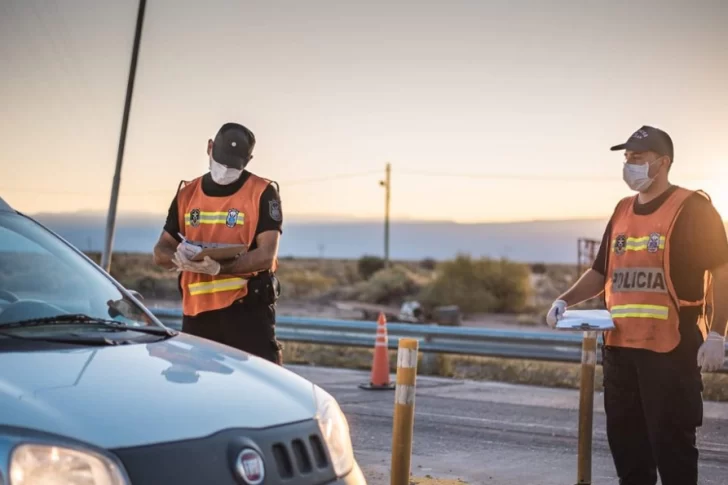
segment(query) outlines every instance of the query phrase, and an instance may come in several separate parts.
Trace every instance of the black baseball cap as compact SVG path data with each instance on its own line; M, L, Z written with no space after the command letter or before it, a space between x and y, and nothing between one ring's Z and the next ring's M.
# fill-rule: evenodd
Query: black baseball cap
M230 122L224 124L219 130L213 141L212 157L217 162L231 168L241 169L245 167L251 158L253 149L255 145L255 136L249 129L242 125L237 123Z
M669 156L672 161L673 155L673 144L672 140L668 134L660 129L645 125L633 133L625 143L611 147L611 151L621 150L625 149L638 152L652 151L662 156Z

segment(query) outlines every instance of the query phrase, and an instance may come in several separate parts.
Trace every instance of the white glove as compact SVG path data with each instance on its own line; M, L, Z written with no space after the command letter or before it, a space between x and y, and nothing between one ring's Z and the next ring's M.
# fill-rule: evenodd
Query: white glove
M219 275L221 268L221 264L213 260L208 256L205 257L203 261L198 262L190 261L180 249L174 255L173 262L177 267L178 272L186 271L191 272L202 273L212 275Z
M177 251L182 253L186 258L186 259L190 259L200 252L202 248L193 244L184 241L177 245Z
M554 328L557 323L562 317L567 308L567 303L563 300L555 300L546 316L546 322L550 328Z
M705 341L699 349L697 357L698 366L702 368L703 371L710 372L718 370L723 366L725 358L725 337L718 334L717 332L711 331Z

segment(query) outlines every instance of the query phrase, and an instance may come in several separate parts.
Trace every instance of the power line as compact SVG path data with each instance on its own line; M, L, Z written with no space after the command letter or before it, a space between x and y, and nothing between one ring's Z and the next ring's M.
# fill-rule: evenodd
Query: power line
M0 191L12 193L31 193L41 195L70 195L68 196L106 197L106 193L94 192L86 192L71 190L61 190L41 188L0 187ZM278 182L282 189L290 186L354 178L375 174L380 174L381 170L371 170L362 172L338 174L313 178L299 179ZM164 189L158 189L141 192L122 193L122 197L140 197L159 196L172 197L174 194L174 187L170 190Z
M279 184L284 188L288 186L320 182L325 181L339 180L343 179L352 178L356 178L368 175L375 174L380 174L381 170L369 170L371 171L358 172L354 173L342 174L312 178L295 180L289 181L283 181Z
M619 173L615 176L600 175L596 176L583 175L571 176L557 175L535 174L531 175L525 174L487 173L440 172L416 170L405 170L397 170L398 173L406 175L415 175L437 177L448 177L497 180L534 181L579 181L596 182L601 181L608 182L619 181ZM714 176L681 178L681 180L698 181L712 180Z
M19 188L0 187L0 191L12 193L31 193L39 195L67 195L93 197L108 197L108 193L92 192L68 191L49 190L42 188L34 188L36 189L25 188L17 189ZM166 195L171 197L169 189L165 191L157 190L152 191L127 194L122 194L126 196L153 196ZM171 193L173 196L174 192Z
M602 180L607 181L614 180L614 177L600 176L590 176L586 175L573 177L574 176L548 175L537 174L531 175L524 174L484 173L441 172L415 170L397 171L401 174L440 177L447 177L468 178L500 180L514 180L518 181L535 180L570 181L598 181Z
M619 177L602 175L595 176L581 175L574 176L537 174L530 175L522 174L462 172L411 170L407 169L399 170L393 167L391 171L398 174L407 175L433 177L448 177L493 180L536 181L555 181L620 182ZM325 176L301 179L285 180L278 182L284 191L286 187L363 177L375 174L381 175L381 170L370 170L358 172L336 174ZM34 188L0 187L0 191L10 193L32 193L40 195L63 195L95 197L99 196L106 197L106 193L94 192L87 192L72 190L61 190L41 188ZM125 192L120 195L124 197L154 197L158 196L169 197L173 196L174 192L167 189L157 189L140 192ZM711 180L715 177L708 176L683 178L682 180L693 181L700 181Z

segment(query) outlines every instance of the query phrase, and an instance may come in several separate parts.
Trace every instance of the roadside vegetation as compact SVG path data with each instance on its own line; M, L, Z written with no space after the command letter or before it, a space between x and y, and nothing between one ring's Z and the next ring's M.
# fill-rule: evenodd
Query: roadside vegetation
M437 261L430 259L419 261L392 261L388 267L379 256L366 255L357 260L283 258L279 263L278 275L282 286L281 303L306 302L324 305L342 301L398 307L408 301L418 301L427 316L437 307L456 306L465 318L481 314L506 314L519 316L519 323L536 324L541 322L551 302L575 280L575 268L570 265L525 264L502 259L474 258L466 254L461 254L448 261ZM180 301L177 274L154 266L151 254L115 253L112 259L111 273L126 287L140 292L148 300L176 302ZM88 253L96 262L100 261L100 253Z
M281 302L300 309L302 302L320 310L341 301L399 307L405 301L419 301L427 315L434 307L456 305L466 318L484 314L514 316L518 324L543 325L546 312L554 299L574 282L577 275L574 265L524 264L503 259L474 258L464 253L448 261L394 261L388 266L378 257L369 255L356 260L282 258L278 272L283 290ZM556 387L579 388L579 364L556 363L522 360L436 354L421 370L422 374L465 379L480 379ZM141 292L147 300L163 301L175 304L180 300L176 273L155 267L150 254L115 253L112 259L111 274L127 287ZM370 370L373 349L284 342L284 359L286 363ZM706 379L706 399L727 400L726 376L712 375ZM390 350L390 372L395 372L396 351ZM599 391L601 383L601 366L597 366L596 387ZM101 255L92 253L90 257L98 263ZM599 301L594 301L587 307L600 307Z

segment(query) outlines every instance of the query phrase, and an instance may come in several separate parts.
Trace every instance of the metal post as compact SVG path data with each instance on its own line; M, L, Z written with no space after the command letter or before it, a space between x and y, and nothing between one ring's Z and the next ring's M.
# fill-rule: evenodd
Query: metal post
M582 348L580 394L578 440L578 446L577 485L590 485L592 472L593 412L594 388L596 361L597 331L585 331L583 339Z
M582 261L582 239L578 237L577 242L577 270L576 279L578 280L581 275Z
M133 91L139 49L146 3L146 0L140 0L139 4L135 34L126 94L125 104L118 147L115 171L112 185L112 189L110 203L107 218L107 223L105 239L105 246L102 256L101 265L104 270L110 273L111 259L111 255L114 236L120 180L127 129Z
M385 180L380 182L381 186L385 187L385 213L384 236L384 260L385 266L389 266L389 237L390 215L390 205L391 183L391 164L387 162L385 170Z
M411 459L413 435L416 382L418 355L418 339L399 339L398 352L392 442L392 457L390 485L408 485L411 471Z

